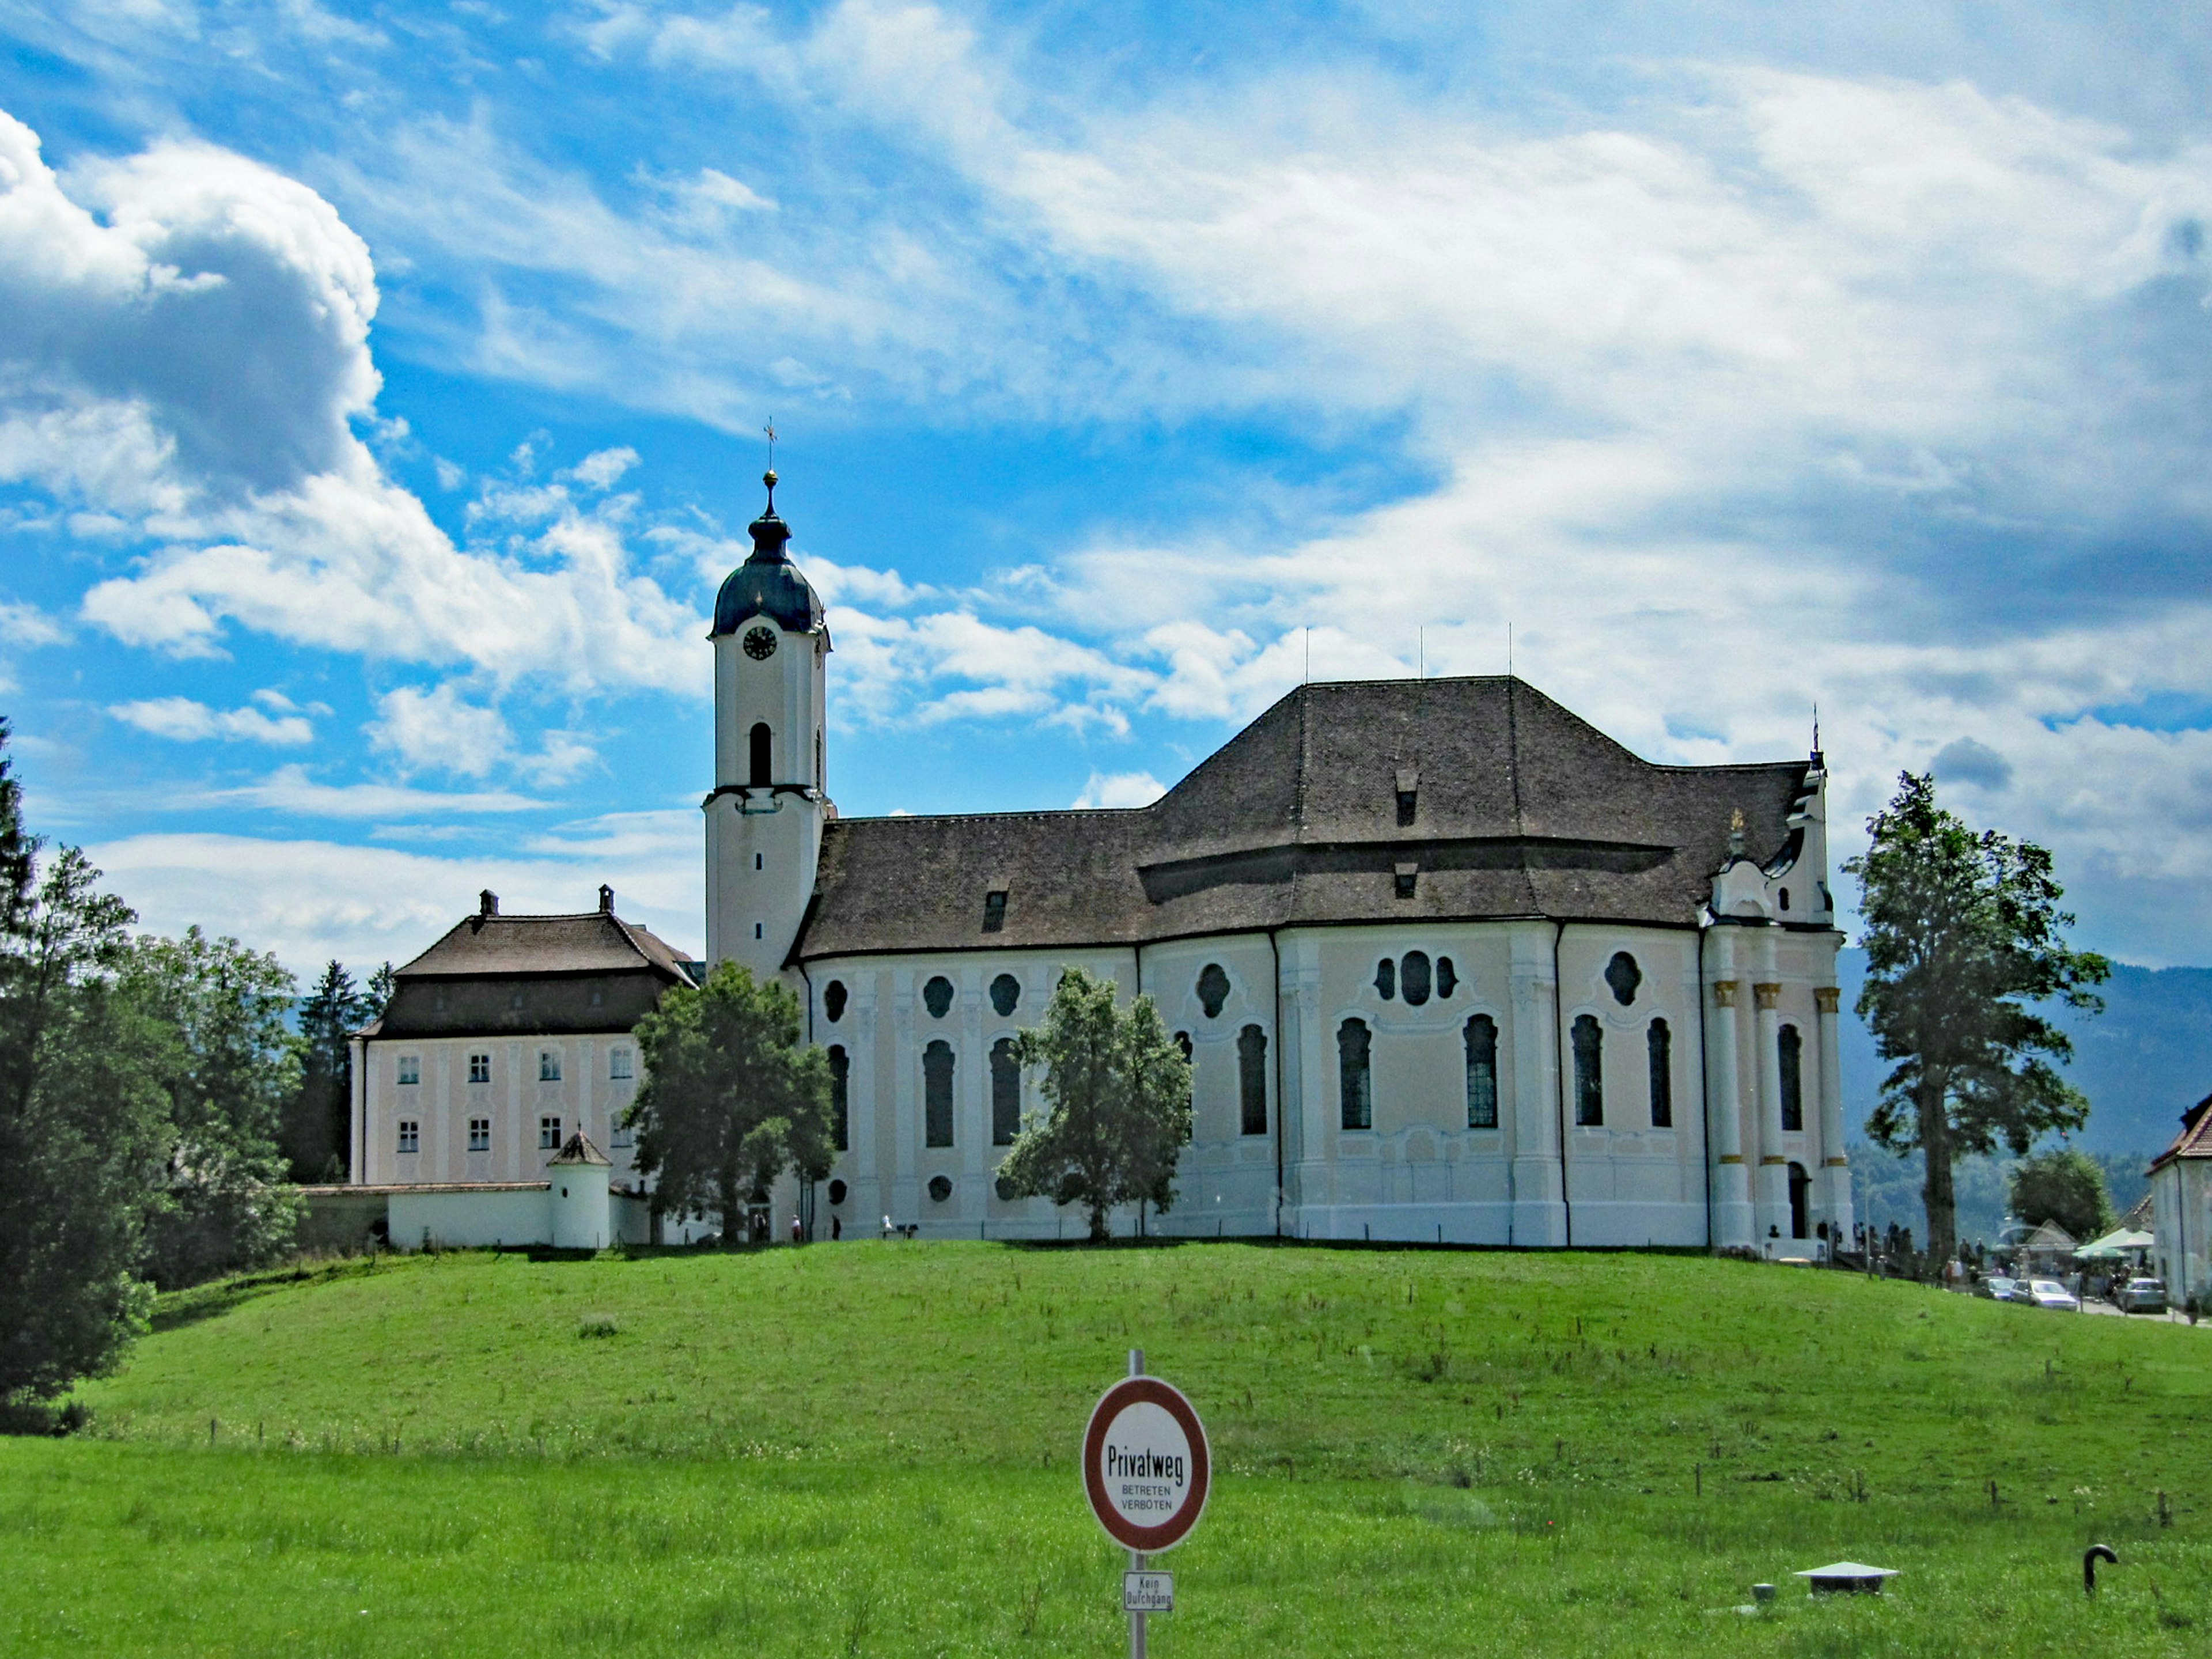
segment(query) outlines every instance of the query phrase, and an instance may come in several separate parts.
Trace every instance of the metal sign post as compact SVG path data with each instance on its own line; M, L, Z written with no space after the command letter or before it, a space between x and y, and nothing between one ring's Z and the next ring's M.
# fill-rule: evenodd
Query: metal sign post
M1173 1575L1148 1570L1148 1557L1181 1542L1203 1513L1210 1486L1210 1453L1202 1425L1187 1398L1172 1386L1146 1374L1143 1352L1132 1349L1127 1378L1108 1390L1094 1407L1085 1437L1082 1462L1087 1498L1106 1533L1129 1552L1122 1597L1129 1620L1131 1659L1146 1659L1147 1613L1173 1610Z

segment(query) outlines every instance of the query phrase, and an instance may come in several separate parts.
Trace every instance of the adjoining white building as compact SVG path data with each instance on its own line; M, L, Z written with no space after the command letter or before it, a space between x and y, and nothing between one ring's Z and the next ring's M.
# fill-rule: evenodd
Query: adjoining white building
M1195 1127L1171 1212L1146 1224L1161 1234L1394 1239L1551 1247L1720 1244L1804 1255L1851 1231L1838 1069L1836 923L1827 884L1824 760L1680 768L1648 763L1513 677L1310 684L1290 693L1149 808L877 818L840 818L826 792L826 628L821 602L787 556L771 476L752 555L720 588L714 623L716 771L706 811L708 957L788 980L834 1069L840 1155L813 1231L874 1232L884 1217L933 1237L1052 1237L1071 1224L1048 1201L1001 1197L994 1171L1038 1091L1011 1061L1011 1037L1040 1016L1062 969L1075 963L1154 998L1194 1061ZM802 1199L785 1182L780 1215Z
M2208 1257L2212 1252L2212 1185L2208 1185L2208 1169L2212 1167L2212 1096L2186 1111L2175 1141L2149 1166L2149 1199L2152 1208L2153 1258L2172 1305L2179 1306L2212 1285L2212 1276L2208 1276Z
M395 973L393 995L381 1018L353 1038L352 1185L343 1194L308 1188L311 1209L321 1200L368 1218L362 1200L380 1210L394 1247L526 1244L594 1249L653 1237L644 1183L635 1176L631 1132L622 1124L639 1079L634 1028L668 988L693 984L690 965L651 933L616 915L611 890L602 886L597 911L561 915L501 915L495 895L485 891L478 910Z

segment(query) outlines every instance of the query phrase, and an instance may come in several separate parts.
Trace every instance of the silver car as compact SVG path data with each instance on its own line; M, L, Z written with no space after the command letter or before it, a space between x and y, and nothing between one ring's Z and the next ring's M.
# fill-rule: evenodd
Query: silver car
M1973 1293L1976 1297L2001 1302L2008 1300L2016 1281L2007 1276L1990 1276L1981 1279L1975 1285Z
M2027 1281L2027 1298L2034 1306L2050 1310L2080 1312L2081 1309L2081 1302L2063 1285L2054 1279L2039 1279Z
M2166 1288L2160 1279L2140 1277L2129 1280L2113 1298L2123 1313L2162 1314L2167 1311L2168 1304Z

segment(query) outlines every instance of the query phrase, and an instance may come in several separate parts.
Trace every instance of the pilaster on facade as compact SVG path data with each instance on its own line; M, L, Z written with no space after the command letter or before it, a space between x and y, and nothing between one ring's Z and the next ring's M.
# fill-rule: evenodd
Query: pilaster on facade
M1739 1022L1742 984L1735 975L1733 929L1717 929L1712 946L1717 975L1711 981L1707 1032L1710 1075L1708 1109L1714 1211L1713 1243L1723 1248L1750 1246L1754 1237L1754 1218L1745 1149L1740 1066L1741 1042Z
M1553 962L1554 935L1550 928L1516 928L1511 937L1509 975L1512 1049L1511 1235L1514 1244L1532 1248L1563 1248L1569 1243L1563 1151L1560 1135L1559 990Z
M1814 989L1818 1014L1819 1071L1820 1093L1820 1142L1822 1156L1820 1204L1829 1225L1832 1248L1839 1248L1852 1237L1855 1209L1844 1139L1840 1072L1839 1016L1839 988L1820 985Z

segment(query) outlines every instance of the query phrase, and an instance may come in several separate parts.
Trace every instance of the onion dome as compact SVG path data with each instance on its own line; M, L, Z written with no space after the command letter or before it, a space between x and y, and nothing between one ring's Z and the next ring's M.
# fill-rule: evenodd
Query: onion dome
M771 470L763 476L769 492L766 511L748 526L755 544L751 556L726 578L718 594L710 638L735 633L749 619L762 615L787 632L811 633L823 627L824 611L817 595L784 551L792 532L775 512L772 495L778 475Z

